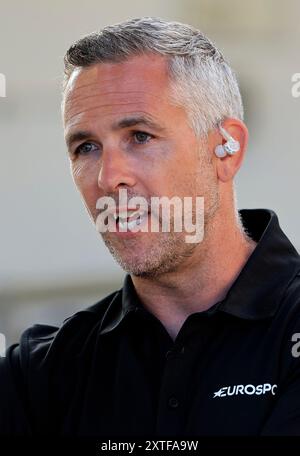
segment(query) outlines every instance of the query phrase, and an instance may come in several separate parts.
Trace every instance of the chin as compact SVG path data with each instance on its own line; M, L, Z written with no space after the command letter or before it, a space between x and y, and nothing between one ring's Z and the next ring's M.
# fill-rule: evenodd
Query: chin
M126 242L126 246L115 242L108 238L103 236L104 241L111 254L124 271L137 277L154 278L166 273L177 271L181 264L185 262L192 254L197 244L187 244L178 237L173 236L162 239L158 243L151 242L146 245L144 243Z
M181 261L174 261L174 259L168 258L170 259L156 257L148 258L143 261L140 256L135 262L132 257L126 261L124 258L122 259L119 257L114 256L116 260L122 268L126 272L137 277L150 278L156 278L164 274L176 271L180 265Z
M161 268L156 264L158 263L152 264L149 261L145 262L140 261L141 259L136 261L132 258L129 260L114 256L116 260L123 270L132 275L139 277L154 277L158 275Z

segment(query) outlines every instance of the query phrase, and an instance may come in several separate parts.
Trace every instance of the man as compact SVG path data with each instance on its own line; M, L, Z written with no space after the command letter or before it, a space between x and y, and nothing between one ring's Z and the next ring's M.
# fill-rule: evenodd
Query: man
M70 47L65 57L65 80L62 106L66 139L73 178L88 211L109 250L127 273L123 287L89 308L72 316L59 328L37 325L23 333L20 344L9 348L5 359L1 360L0 421L3 434L30 435L114 436L289 435L300 435L300 374L297 343L300 326L300 257L281 230L274 212L262 209L237 211L233 180L244 158L248 135L243 119L242 102L234 73L215 46L197 30L187 25L143 17L109 27L81 39ZM175 230L179 213L170 211L170 230L150 230L154 219L161 228L163 216L149 206L143 211L128 202L133 197L143 198L148 203L156 197L184 202L190 197L194 205L184 215L192 214L193 224L198 216L197 198L204 199L203 238L195 242L186 242L187 229ZM115 201L115 211L106 212L101 224L99 220L107 208L103 202ZM120 200L120 193L125 191L128 200Z

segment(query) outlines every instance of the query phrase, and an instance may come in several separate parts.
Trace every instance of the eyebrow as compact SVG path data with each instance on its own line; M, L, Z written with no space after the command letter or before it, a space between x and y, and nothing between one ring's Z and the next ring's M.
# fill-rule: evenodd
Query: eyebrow
M142 125L146 126L159 132L165 131L165 129L151 120L147 117L143 116L137 116L132 117L128 117L120 120L112 125L112 129L115 130L123 129L135 126ZM66 135L66 143L69 149L73 143L84 140L88 139L94 136L93 132L86 130L79 130L72 133L72 132Z
M136 116L132 117L128 117L121 120L112 125L114 130L131 127L139 125L144 125L150 128L154 129L158 131L164 131L165 129L147 117L145 116Z
M69 149L73 143L80 141L85 140L93 136L92 133L92 132L85 130L79 130L74 132L66 135L66 143L68 147Z

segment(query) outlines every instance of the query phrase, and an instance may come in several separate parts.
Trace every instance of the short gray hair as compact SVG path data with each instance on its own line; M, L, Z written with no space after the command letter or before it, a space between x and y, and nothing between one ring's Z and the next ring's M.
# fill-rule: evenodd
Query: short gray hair
M206 36L192 26L175 22L168 22L158 18L145 17L132 19L115 25L107 26L98 32L91 33L75 42L68 50L64 58L65 70L64 89L72 73L77 68L88 67L98 63L114 62L116 63L124 61L133 56L152 53L166 56L170 80L172 101L186 109L190 124L197 136L205 135L227 117L243 120L243 107L240 92L235 74L218 49Z

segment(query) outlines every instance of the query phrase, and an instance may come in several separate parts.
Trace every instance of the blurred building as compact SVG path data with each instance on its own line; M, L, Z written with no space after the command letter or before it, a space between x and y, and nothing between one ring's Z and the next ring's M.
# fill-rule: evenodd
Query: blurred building
M245 102L246 121L250 130L250 142L246 161L237 179L239 207L271 207L278 213L283 228L299 250L300 246L300 218L297 199L300 164L298 147L300 135L298 125L300 98L292 98L292 74L300 72L299 49L300 29L298 25L300 1L290 0L284 3L274 0L243 2L236 0L153 0L149 2L129 0L125 2L96 0L60 2L56 0L47 3L30 0L26 2L0 0L0 72L6 78L6 97L0 97L0 135L1 139L0 194L1 201L0 274L0 332L6 334L8 344L16 341L24 328L36 322L56 324L72 313L91 304L121 285L124 274L106 250L88 217L70 176L60 114L60 85L63 68L62 58L69 45L81 36L108 24L118 22L131 17L151 15L193 24L215 41L237 72Z

